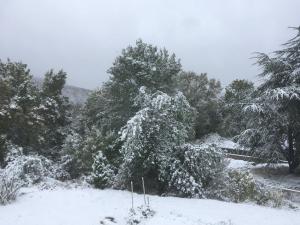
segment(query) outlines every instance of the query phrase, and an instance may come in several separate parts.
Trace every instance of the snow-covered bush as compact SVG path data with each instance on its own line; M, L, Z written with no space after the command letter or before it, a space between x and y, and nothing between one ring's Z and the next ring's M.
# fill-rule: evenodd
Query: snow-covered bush
M257 186L253 177L248 171L244 172L237 170L231 170L228 172L227 183L225 190L225 196L231 201L238 202L242 202L248 200L253 200L255 197L257 193L256 186Z
M153 210L148 206L143 205L141 206L140 206L135 209L130 209L129 216L127 219L127 224L130 225L134 225L139 224L144 221L148 219L153 217L155 215L155 211Z
M274 207L280 207L283 203L283 195L280 191L268 188L268 187L261 183L256 181L249 171L244 171L231 169L227 169L219 178L214 180L213 187L208 194L208 197L227 201L236 202L243 202L247 201L254 202L260 205L268 205Z
M276 190L272 188L271 189L267 187L262 184L257 183L256 188L256 194L254 198L255 202L260 205L266 205L274 207L280 207L285 204L283 192L279 190Z
M24 186L35 184L43 180L48 177L61 180L69 179L69 174L63 170L59 166L55 164L50 160L42 156L32 155L24 156L26 155L22 155L16 157L13 161L9 161L7 165L3 171L4 176L10 177L14 177L20 181Z
M104 188L108 187L112 185L113 178L115 174L114 173L114 169L113 171L112 165L110 165L107 159L102 152L103 151L99 151L97 155L95 157L94 162L92 166L92 171L93 169L92 176L93 182L96 187L100 188Z
M192 115L192 109L183 94L179 92L173 97L159 91L153 94L147 92L143 86L140 90L140 94L136 99L136 103L141 109L127 123L121 131L120 137L122 162L115 182L118 187L126 187L132 181L139 185L141 177L145 177L146 185L151 189L156 189L165 185L168 181L164 171L168 167L174 151L174 147L184 144L189 137L192 127L191 123L193 118ZM141 185L136 187L141 190Z
M180 195L191 197L205 197L211 186L215 178L221 175L226 166L226 162L223 154L220 149L213 145L208 146L200 145L196 145L187 144L177 147L173 158L169 168L165 172L165 176L168 177L168 184L170 191L174 192Z
M3 205L8 203L16 199L18 192L22 185L21 184L16 177L12 176L8 176L2 171L0 171L0 205L3 204Z

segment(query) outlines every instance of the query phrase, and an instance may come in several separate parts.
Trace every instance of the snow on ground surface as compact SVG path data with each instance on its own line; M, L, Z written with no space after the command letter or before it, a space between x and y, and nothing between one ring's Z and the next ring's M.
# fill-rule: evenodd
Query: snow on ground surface
M253 167L252 162L250 162L242 160L232 159L228 159L229 161L228 167L234 169L249 169Z
M39 190L34 187L29 189L23 189L24 194L19 197L17 201L5 206L0 206L0 225L99 225L101 221L105 221L101 224L126 224L126 220L131 204L131 195L128 191L105 190L100 190L89 188L66 189L60 188L53 190ZM156 212L154 216L142 222L141 224L152 225L226 225L257 225L261 224L266 225L299 225L300 217L300 212L286 209L277 209L247 204L228 203L214 200L196 199L187 199L171 197L166 197L150 196L150 206ZM140 206L143 202L143 195L134 194L135 206ZM104 217L114 217L115 223L106 221Z
M222 137L219 134L215 133L211 133L213 134L209 134L200 139L199 138L196 142L196 144L214 144L218 146L218 147L230 149L243 149L243 147L242 147L238 144L229 139Z
M283 163L275 166L266 167L263 165L259 165L252 168L251 171L256 179L257 179L271 186L286 188L296 190L300 190L300 174L299 172L294 174L289 174L288 169L288 165Z
M288 165L287 163L283 163L271 165L263 164L257 164L257 165L252 162L245 161L241 160L232 159L228 159L229 163L228 167L233 169L248 170L252 173L255 179L267 185L277 188L286 188L296 190L300 190L300 172L298 172L294 174L289 174L288 169Z

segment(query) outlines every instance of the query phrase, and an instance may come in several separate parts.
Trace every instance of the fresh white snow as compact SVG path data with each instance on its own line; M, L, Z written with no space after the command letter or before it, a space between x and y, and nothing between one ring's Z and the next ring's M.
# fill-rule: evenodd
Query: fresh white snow
M57 188L54 190L45 190L41 191L36 188L23 189L24 194L19 197L16 202L5 206L0 206L0 225L99 225L102 220L105 224L126 224L126 220L131 206L131 193L126 191L106 190L99 190L91 188L85 188L69 189ZM249 225L283 225L287 224L292 225L300 225L300 212L286 209L277 209L248 204L242 204L228 203L214 200L196 199L187 199L171 197L166 197L150 196L150 206L156 212L153 217L143 221L141 224L154 225L214 225L218 224ZM135 207L139 206L143 204L143 195L134 194L134 203ZM114 223L104 219L106 217L114 217L116 222Z
M250 169L248 168L252 167L252 163L247 161L234 159L228 159L229 162L228 167L232 169Z
M222 137L219 134L215 133L211 133L196 141L196 144L200 144L205 145L215 144L217 146L221 148L232 149L244 149L243 147L229 139Z

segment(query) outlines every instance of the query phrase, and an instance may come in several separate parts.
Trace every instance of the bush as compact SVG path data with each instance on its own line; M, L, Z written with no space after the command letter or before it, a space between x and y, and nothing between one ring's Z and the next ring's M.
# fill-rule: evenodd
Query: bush
M255 197L254 198L255 202L260 205L266 205L274 207L281 207L284 203L284 196L282 191L273 189L267 189L264 185L260 184L257 184L257 193Z
M214 182L214 179L222 174L226 166L226 164L224 156L220 149L213 145L208 146L200 145L196 145L186 144L181 146L176 149L176 155L168 173L170 174L169 183L169 188L177 194L188 197L206 197L207 193L211 187Z
M14 177L20 181L23 185L27 186L38 183L46 178L52 178L60 180L65 180L69 178L69 174L63 170L57 165L56 165L50 160L42 156L32 155L27 156L21 155L16 157L13 161L9 161L7 165L4 170L4 173L9 177Z
M283 194L279 191L271 189L271 190L261 183L257 182L249 172L250 171L231 170L227 170L221 178L215 180L214 187L213 189L209 191L209 197L227 201L236 202L236 203L248 201L254 202L260 205L268 205L274 207L280 207L283 203Z
M5 174L6 173L1 173L0 176L0 204L4 205L16 199L17 195L18 192L22 185L18 181L15 177L10 177Z
M242 202L248 200L254 199L257 193L255 180L254 179L252 175L247 171L246 172L242 172L237 170L230 170L228 173L228 178L227 192L226 194L228 198L232 201L237 202Z

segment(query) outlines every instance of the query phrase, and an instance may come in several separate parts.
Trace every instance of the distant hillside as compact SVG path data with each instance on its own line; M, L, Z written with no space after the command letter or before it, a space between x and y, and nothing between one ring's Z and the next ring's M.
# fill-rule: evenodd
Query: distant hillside
M74 104L78 104L83 105L86 101L88 97L88 96L91 92L91 90L86 89L74 86L69 85L65 85L65 86L62 92L63 95L69 98L69 101ZM35 84L39 87L41 87L44 79L35 77L33 79Z

